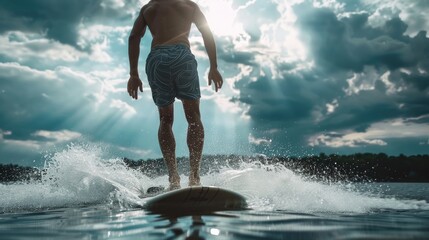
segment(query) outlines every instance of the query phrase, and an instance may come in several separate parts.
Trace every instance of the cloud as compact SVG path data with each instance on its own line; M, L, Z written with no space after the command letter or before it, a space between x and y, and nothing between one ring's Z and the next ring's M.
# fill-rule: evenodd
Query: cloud
M116 150L118 146L127 146L133 156L137 156L138 151L130 149L146 144L151 146L157 143L148 142L135 131L142 131L141 120L153 121L157 116L155 107L145 106L146 112L136 111L136 106L141 107L142 101L131 101L125 89L126 72L122 66L113 67L106 71L96 67L94 71L83 71L78 67L72 66L68 67L60 66L53 69L38 69L12 62L6 63L0 63L0 108L2 112L0 116L0 128L5 130L2 134L3 141L0 150L5 160L22 159L25 163L25 159L40 159L40 155L43 151L61 140L71 140L79 138L77 133L84 133L88 141L98 141L107 144ZM146 94L144 100L149 102L150 94ZM117 150L124 157L127 152ZM146 153L153 157L158 153ZM14 135L5 135L9 130Z
M54 131L38 130L32 134L32 136L37 137L41 137L49 141L55 142L59 142L70 141L81 137L83 135L80 133L74 132L67 130Z
M11 131L7 131L0 129L0 140L1 142L4 138L4 136L7 136L12 134L12 132Z
M152 150L148 150L142 149L132 148L116 146L113 145L108 148L114 149L113 151L120 153L123 153L120 155L126 155L130 157L130 158L134 158L135 160L139 159L143 159L150 156L152 154L153 154Z
M0 129L0 151L2 154L1 163L10 163L23 165L27 165L31 164L29 160L32 160L33 165L43 165L43 159L41 155L53 147L68 143L71 141L79 139L83 134L64 129L62 130L56 131L38 130L32 133L27 138L22 138L19 134L15 134L11 131L5 131Z
M110 107L115 108L117 111L124 112L124 117L129 118L131 117L137 113L135 109L131 106L125 102L121 100L117 99L112 99L110 105Z
M260 135L272 127L288 130L286 137L284 131L269 136L273 141L295 146L302 144L310 147L323 145L336 148L350 146L356 147L365 145L386 146L391 143L385 140L393 136L382 135L372 137L347 134L373 132L370 126L399 119L419 118L429 112L429 105L423 103L429 101L428 89L429 55L421 53L428 52L429 41L424 30L413 36L406 35L408 24L398 16L392 16L379 26L371 25L369 21L372 12L353 12L345 15L347 5L336 5L329 8L323 6L315 7L307 1L292 7L296 20L292 26L298 31L300 39L307 49L306 58L302 63L300 59L281 58L271 55L266 55L265 61L258 61L258 53L254 54L251 73L246 75L235 81L239 96L232 99L248 106L247 114L255 128L254 133ZM421 137L415 128L403 128L409 135L397 134L405 138ZM279 21L284 21L285 14L290 14L286 6ZM326 132L339 133L338 135L326 134ZM422 121L429 122L425 117Z
M84 51L68 44L64 44L56 40L47 38L42 34L13 31L6 32L0 35L0 56L4 56L12 60L27 64L36 62L47 64L57 63L56 65L63 63L72 63L80 61L89 61L103 63L111 62L112 58L109 52L110 42L107 37L110 36L114 40L113 36L117 37L116 41L120 42L123 39L119 37L125 33L124 28L119 28L99 27L92 28L90 32L83 31L78 44L88 50Z
M64 68L58 68L55 70L39 70L15 63L0 63L0 89L4 90L0 97L1 101L0 106L2 110L7 112L0 117L0 122L5 124L27 123L31 126L47 123L33 122L38 116L43 117L48 116L55 119L56 113L51 110L63 108L68 105L64 103L68 100L72 98L73 93L77 93L81 90L76 88L83 85L75 84L83 82L75 81L67 73ZM61 90L68 89L68 91ZM39 127L42 129L46 127Z
M9 79L16 78L17 75L21 74L26 77L27 81L36 81L40 79L42 79L48 81L55 81L56 77L54 72L50 70L42 71L25 66L15 62L8 62L4 63L0 63L0 70L1 75L0 76L6 79L7 78Z
M53 40L47 39L39 34L31 33L26 33L15 31L9 31L0 36L0 54L12 59L32 59L30 60L39 59L42 55L44 60L55 61L59 60L67 62L76 62L82 57L87 55L68 45L65 45Z
M24 139L20 139L19 136L14 136L13 132L0 129L0 151L2 154L1 163L10 163L24 165L43 166L48 153L52 153L64 148L73 146L73 145L86 147L91 151L96 148L108 149L104 153L106 157L119 156L127 156L136 159L141 159L147 157L154 157L151 150L140 149L131 147L125 147L113 144L98 142L93 142L87 139L81 133L72 131L65 129L56 131L38 130L32 133ZM32 163L28 161L32 159Z
M350 136L347 135L343 136L339 136L338 137L336 133L329 133L331 134L326 134L320 135L312 139L310 139L310 141L309 145L313 147L316 146L323 145L334 148L347 147L354 147L370 145L375 145L384 146L388 144L384 141L379 139L370 139L372 140L364 139L350 139Z
M251 38L251 41L255 42L259 40L261 36L261 26L274 22L281 16L277 9L277 4L271 1L261 0L252 0L254 1L249 1L242 5L239 5L237 15L237 20L243 24L244 29Z
M272 141L271 139L259 138L254 137L251 133L250 135L249 133L248 140L250 144L259 145L270 145Z
M30 134L30 138L24 140L17 138L14 135L12 131L4 131L0 130L0 134L4 144L14 145L24 147L36 149L40 149L43 147L51 146L51 145L59 143L72 141L82 137L82 134L78 132L74 132L69 130L65 130L54 131L42 130L38 130Z
M75 63L83 61L90 63L98 62L103 63L113 62L112 53L118 58L116 51L118 45L125 45L125 39L132 25L135 15L141 7L139 0L114 0L110 1L96 0L84 0L60 2L51 0L30 0L23 4L11 2L0 6L0 40L0 60L7 61L14 61L33 66L44 66Z
M114 1L92 0L60 1L52 0L29 0L24 3L18 2L8 2L8 4L3 4L0 8L0 33L10 31L17 31L37 33L42 33L46 34L47 38L56 40L61 43L78 47L77 43L79 38L79 24L84 23L90 23L103 20L102 21L108 24L113 24L119 20L129 20L138 11L141 6L138 0L121 1L119 0Z
M355 147L369 145L375 145L386 146L387 142L381 139L407 139L411 138L424 139L429 135L429 122L419 123L424 117L427 121L428 116L410 119L395 119L371 124L365 131L361 132L352 131L354 132L335 133L335 132L317 135L310 138L309 141L310 146L316 146L323 145L336 148L343 147Z
M408 1L394 0L390 1L376 0L363 0L360 7L363 9L375 9L370 16L369 21L373 26L378 26L393 17L399 17L405 21L409 27L407 28L406 33L408 35L413 36L422 30L429 31L429 18L426 13L429 9L429 3L426 1ZM354 2L353 1L349 1L341 0L347 5Z
M361 72L365 66L369 65L379 67L384 67L393 70L404 67L409 67L417 65L420 61L424 61L428 58L420 55L421 48L416 47L416 42L422 40L423 35L412 38L404 35L407 28L407 24L397 17L390 19L382 27L374 28L368 25L368 14L353 14L350 16L342 19L338 19L334 12L329 9L323 8L319 9L309 7L305 4L295 6L295 10L298 16L297 25L302 33L303 38L309 47L317 65L333 71L338 70Z
M379 151L410 148L411 153L416 144L424 148L428 137L420 134L429 121L429 57L428 18L424 11L429 5L423 1L401 1L293 0L289 1L275 0L223 0L216 5L212 0L199 0L210 19L217 19L224 3L226 18L212 24L215 31L220 69L225 81L222 91L216 94L208 87L202 87L203 99L211 110L203 110L213 123L232 128L244 123L246 130L239 138L242 144L251 144L255 150L273 149L279 154L295 154L295 149L330 149L334 151L372 149ZM130 146L121 150L145 155L156 153L139 152L139 144L149 144L129 125L138 126L141 119L153 121L157 118L156 106L143 113L136 110L150 101L150 94L145 94L141 100L131 102L125 90L127 70L126 38L136 14L142 4L141 0L82 0L65 2L52 0L29 0L25 4L12 2L0 6L0 126L4 130L0 135L1 140L36 149L39 141L54 141L69 136L61 130L87 134L95 139L117 146ZM200 34L193 31L191 35L192 48L202 68L208 68L207 57ZM397 128L393 135L388 135L388 128ZM223 113L216 115L211 107ZM151 40L145 37L143 45ZM150 149L157 145L151 142Z
M23 137L28 136L37 129L42 129L53 131L59 128L74 129L78 126L81 132L84 128L97 129L92 127L104 122L107 118L111 121L120 119L122 116L118 110L118 108L128 116L135 114L135 110L124 101L127 96L124 91L117 91L118 76L124 72L120 68L109 70L109 76L96 72L84 72L67 67L58 67L53 70L39 70L16 63L0 63L0 107L4 113L0 116L0 126L5 129L12 129L16 135Z

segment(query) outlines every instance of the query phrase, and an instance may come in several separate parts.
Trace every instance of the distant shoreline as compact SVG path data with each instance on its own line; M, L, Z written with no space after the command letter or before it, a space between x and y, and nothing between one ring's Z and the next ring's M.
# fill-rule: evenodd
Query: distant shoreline
M376 154L370 153L360 153L349 155L326 154L322 153L318 155L299 157L267 157L262 155L258 156L222 155L204 155L201 165L201 174L204 175L210 172L219 172L222 167L238 169L241 164L252 163L256 163L260 166L280 166L285 167L307 178L312 180L334 182L340 181L357 182L429 182L429 155L421 155L407 156L403 155L395 156L389 156L383 153ZM0 164L0 183L5 184L33 181L38 181L42 179L43 169L22 166L10 164ZM163 158L142 160L135 160L124 158L124 162L129 168L140 170L146 175L150 177L162 176L167 174ZM178 165L179 173L187 175L189 167L187 158L182 157L178 159Z

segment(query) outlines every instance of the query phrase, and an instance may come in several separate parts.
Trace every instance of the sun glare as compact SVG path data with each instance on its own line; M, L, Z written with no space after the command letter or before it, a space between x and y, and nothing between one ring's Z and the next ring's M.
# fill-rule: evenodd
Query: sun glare
M239 30L237 24L235 23L236 11L232 7L232 1L226 0L215 0L217 1L209 0L205 0L199 2L206 17L210 27L214 34L220 36L231 36L236 34Z

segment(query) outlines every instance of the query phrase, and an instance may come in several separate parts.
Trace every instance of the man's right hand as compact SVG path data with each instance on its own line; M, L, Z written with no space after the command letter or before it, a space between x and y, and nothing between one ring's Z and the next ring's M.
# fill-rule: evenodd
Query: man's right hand
M208 83L209 87L212 83L212 80L214 83L216 93L220 88L221 88L223 84L223 80L221 75L217 69L216 68L212 68L209 70L208 79Z
M143 92L143 86L142 82L139 77L140 76L131 75L128 81L127 89L130 96L134 99L138 99L138 89L140 89L140 92Z

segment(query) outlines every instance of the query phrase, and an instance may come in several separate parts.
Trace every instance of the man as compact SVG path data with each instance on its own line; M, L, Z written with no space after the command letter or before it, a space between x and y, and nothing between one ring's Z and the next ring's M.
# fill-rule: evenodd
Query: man
M217 59L214 39L205 17L196 3L189 0L152 0L143 6L138 17L135 22L129 37L129 45L130 77L128 83L128 92L132 98L138 99L138 90L143 91L142 85L138 71L138 61L140 50L140 42L148 26L153 38L150 51L146 63L146 72L151 89L153 99L159 110L160 122L158 137L161 150L168 169L170 190L180 188L180 178L178 173L175 152L176 145L172 129L173 119L173 103L176 97L182 101L186 118L188 123L187 144L189 149L190 167L189 186L201 185L199 172L204 140L204 129L201 122L199 106L200 100L200 90L196 63L194 55L190 51L189 35L192 23L196 25L202 36L209 59L210 65L208 80L210 86L213 81L216 93L222 86L223 80L217 69Z

